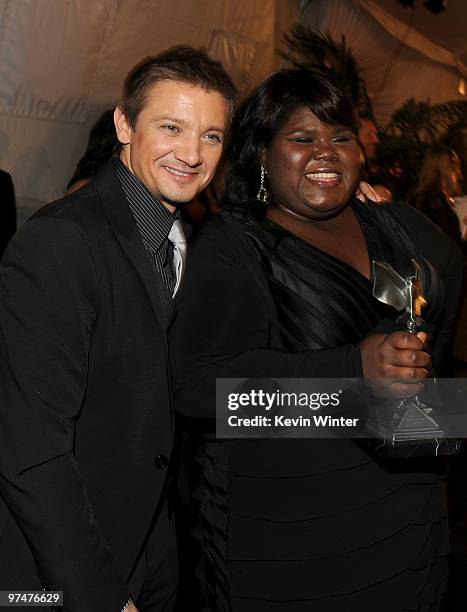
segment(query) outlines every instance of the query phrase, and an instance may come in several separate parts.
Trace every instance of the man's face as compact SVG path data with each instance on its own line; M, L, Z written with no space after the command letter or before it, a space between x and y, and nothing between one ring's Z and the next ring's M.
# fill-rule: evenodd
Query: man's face
M137 118L135 128L131 128L120 107L115 110L115 122L118 139L123 145L120 157L127 166L164 205L172 212L181 205L189 202L208 185L214 174L223 150L223 143L229 120L229 110L227 102L220 92L210 91L181 81L163 80L152 86L148 93L146 101Z
M360 142L363 147L367 159L373 159L376 155L376 148L379 141L378 131L373 121L366 118L360 119L359 138Z

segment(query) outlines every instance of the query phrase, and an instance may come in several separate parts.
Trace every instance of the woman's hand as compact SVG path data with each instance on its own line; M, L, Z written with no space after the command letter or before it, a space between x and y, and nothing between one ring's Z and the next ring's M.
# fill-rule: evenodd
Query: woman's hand
M423 389L422 381L430 376L431 356L426 349L427 335L424 331L414 335L407 331L400 331L387 334L376 334L368 336L360 343L363 371L364 378L374 393L379 396L394 397L410 397L420 393Z
M382 185L376 185L372 186L367 183L363 181L360 183L355 195L361 201L365 203L369 200L375 203L379 204L384 203L388 203L392 202L392 194L387 188Z

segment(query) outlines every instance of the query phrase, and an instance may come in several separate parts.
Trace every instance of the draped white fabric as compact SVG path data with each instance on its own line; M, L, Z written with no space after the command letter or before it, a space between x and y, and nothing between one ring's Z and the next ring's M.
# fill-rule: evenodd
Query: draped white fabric
M313 0L302 16L301 23L316 31L329 32L336 41L344 35L356 58L364 70L369 93L373 103L376 116L383 124L387 122L394 111L402 105L407 99L412 97L419 101L430 99L432 103L440 103L448 100L465 99L458 91L460 76L467 73L465 65L449 51L435 44L408 26L409 12L405 23L388 14L374 0Z
M357 5L371 14L386 31L401 41L406 45L418 51L426 57L435 61L457 69L462 76L467 75L467 68L460 59L456 58L454 54L434 43L411 27L409 28L403 23L386 12L371 0L353 0Z
M223 61L239 87L244 91L272 70L277 60L274 54L277 17L286 15L283 28L288 29L298 15L299 0L137 0L0 0L0 166L12 174L17 192L21 221L42 203L61 196L78 160L84 149L90 127L104 109L114 106L118 101L123 79L130 67L145 56L156 53L169 46L182 43L206 47L212 56Z

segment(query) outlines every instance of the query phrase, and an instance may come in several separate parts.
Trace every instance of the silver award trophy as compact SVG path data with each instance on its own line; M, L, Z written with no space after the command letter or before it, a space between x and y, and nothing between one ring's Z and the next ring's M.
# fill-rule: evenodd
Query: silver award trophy
M370 431L374 432L375 438L371 440L371 447L375 453L388 457L428 456L456 454L460 449L460 441L448 437L440 425L435 403L429 403L417 394L416 396L398 400L386 399L376 403L376 418L369 420ZM388 263L372 261L373 294L378 300L394 308L399 312L406 312L406 326L410 333L416 334L423 323L421 312L426 303L420 277L420 265L413 259L413 274L401 277ZM436 381L432 378L429 384L434 385Z

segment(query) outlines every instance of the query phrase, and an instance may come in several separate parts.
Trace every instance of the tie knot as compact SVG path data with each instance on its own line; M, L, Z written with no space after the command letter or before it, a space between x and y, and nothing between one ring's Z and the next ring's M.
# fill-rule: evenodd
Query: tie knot
M178 244L186 243L186 239L181 221L175 220L170 231L167 239L175 245Z

